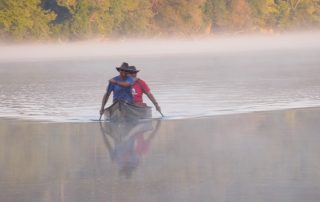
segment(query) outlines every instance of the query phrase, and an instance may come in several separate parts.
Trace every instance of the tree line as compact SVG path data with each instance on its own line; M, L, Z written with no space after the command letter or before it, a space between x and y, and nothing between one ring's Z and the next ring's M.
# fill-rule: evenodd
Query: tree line
M271 30L282 31L294 29L317 28L320 24L320 0L0 0L0 39L5 40L37 40L60 39L64 40L85 39L96 37L108 38L117 37L133 37L154 36L189 35L222 32L245 32Z

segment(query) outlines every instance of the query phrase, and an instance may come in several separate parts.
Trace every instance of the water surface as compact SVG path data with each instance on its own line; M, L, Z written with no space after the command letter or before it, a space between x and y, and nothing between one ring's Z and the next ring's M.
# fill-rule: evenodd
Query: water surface
M266 201L283 202L298 202L302 201L315 202L320 201L319 140L320 110L316 108L217 116L208 118L180 120L150 121L123 124L99 123L47 123L0 120L0 201L21 202L96 202L109 201L113 202L170 201L183 202L187 201L248 202Z
M158 201L249 202L265 201L282 202L298 202L303 201L316 202L320 201L319 122L319 108L311 108L320 105L320 38L315 34L260 37L219 38L212 39L117 42L44 45L0 46L0 201L21 202L95 202L101 201L124 202ZM135 65L142 71L138 75L148 82L165 115L166 119L155 119L161 116L154 111L154 119L127 123L96 122L100 105L108 80L117 74L115 69L123 60ZM238 112L265 111L250 113Z
M257 37L249 37L167 41L145 41L74 44L0 47L3 53L0 59L0 117L6 117L33 120L70 121L88 121L97 119L102 97L109 79L118 74L114 68L126 60L142 71L138 75L148 83L168 119L197 117L244 112L316 106L320 106L320 39L316 33L306 35L289 35ZM158 113L154 112L153 117L161 117Z

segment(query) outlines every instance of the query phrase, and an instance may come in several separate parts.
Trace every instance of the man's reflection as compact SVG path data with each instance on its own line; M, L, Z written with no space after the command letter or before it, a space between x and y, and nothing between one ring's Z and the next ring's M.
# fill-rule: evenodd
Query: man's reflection
M151 142L160 126L161 121L150 121L136 122L130 122L114 123L108 122L100 123L100 126L104 141L109 152L110 157L119 167L119 173L124 176L128 178L132 175L133 171L137 168L140 162L140 158L147 153L150 147Z

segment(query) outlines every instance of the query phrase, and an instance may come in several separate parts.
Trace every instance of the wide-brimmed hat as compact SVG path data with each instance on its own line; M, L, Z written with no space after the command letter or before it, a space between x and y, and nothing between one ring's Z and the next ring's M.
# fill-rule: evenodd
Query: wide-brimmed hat
M129 67L128 63L124 62L123 62L120 67L116 67L117 71L123 70L124 71L129 71Z
M136 73L140 71L141 70L137 70L135 66L129 66L127 71L129 72Z

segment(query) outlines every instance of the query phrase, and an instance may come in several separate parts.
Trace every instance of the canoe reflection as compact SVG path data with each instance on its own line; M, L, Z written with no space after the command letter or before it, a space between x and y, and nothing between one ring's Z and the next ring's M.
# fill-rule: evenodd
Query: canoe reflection
M147 120L149 121L137 122L121 122L117 123L107 122L100 122L100 127L106 147L113 162L117 164L119 168L119 174L128 178L132 175L133 171L137 168L140 162L140 158L148 152L151 145L151 141L155 136L161 124L160 120L155 121Z

